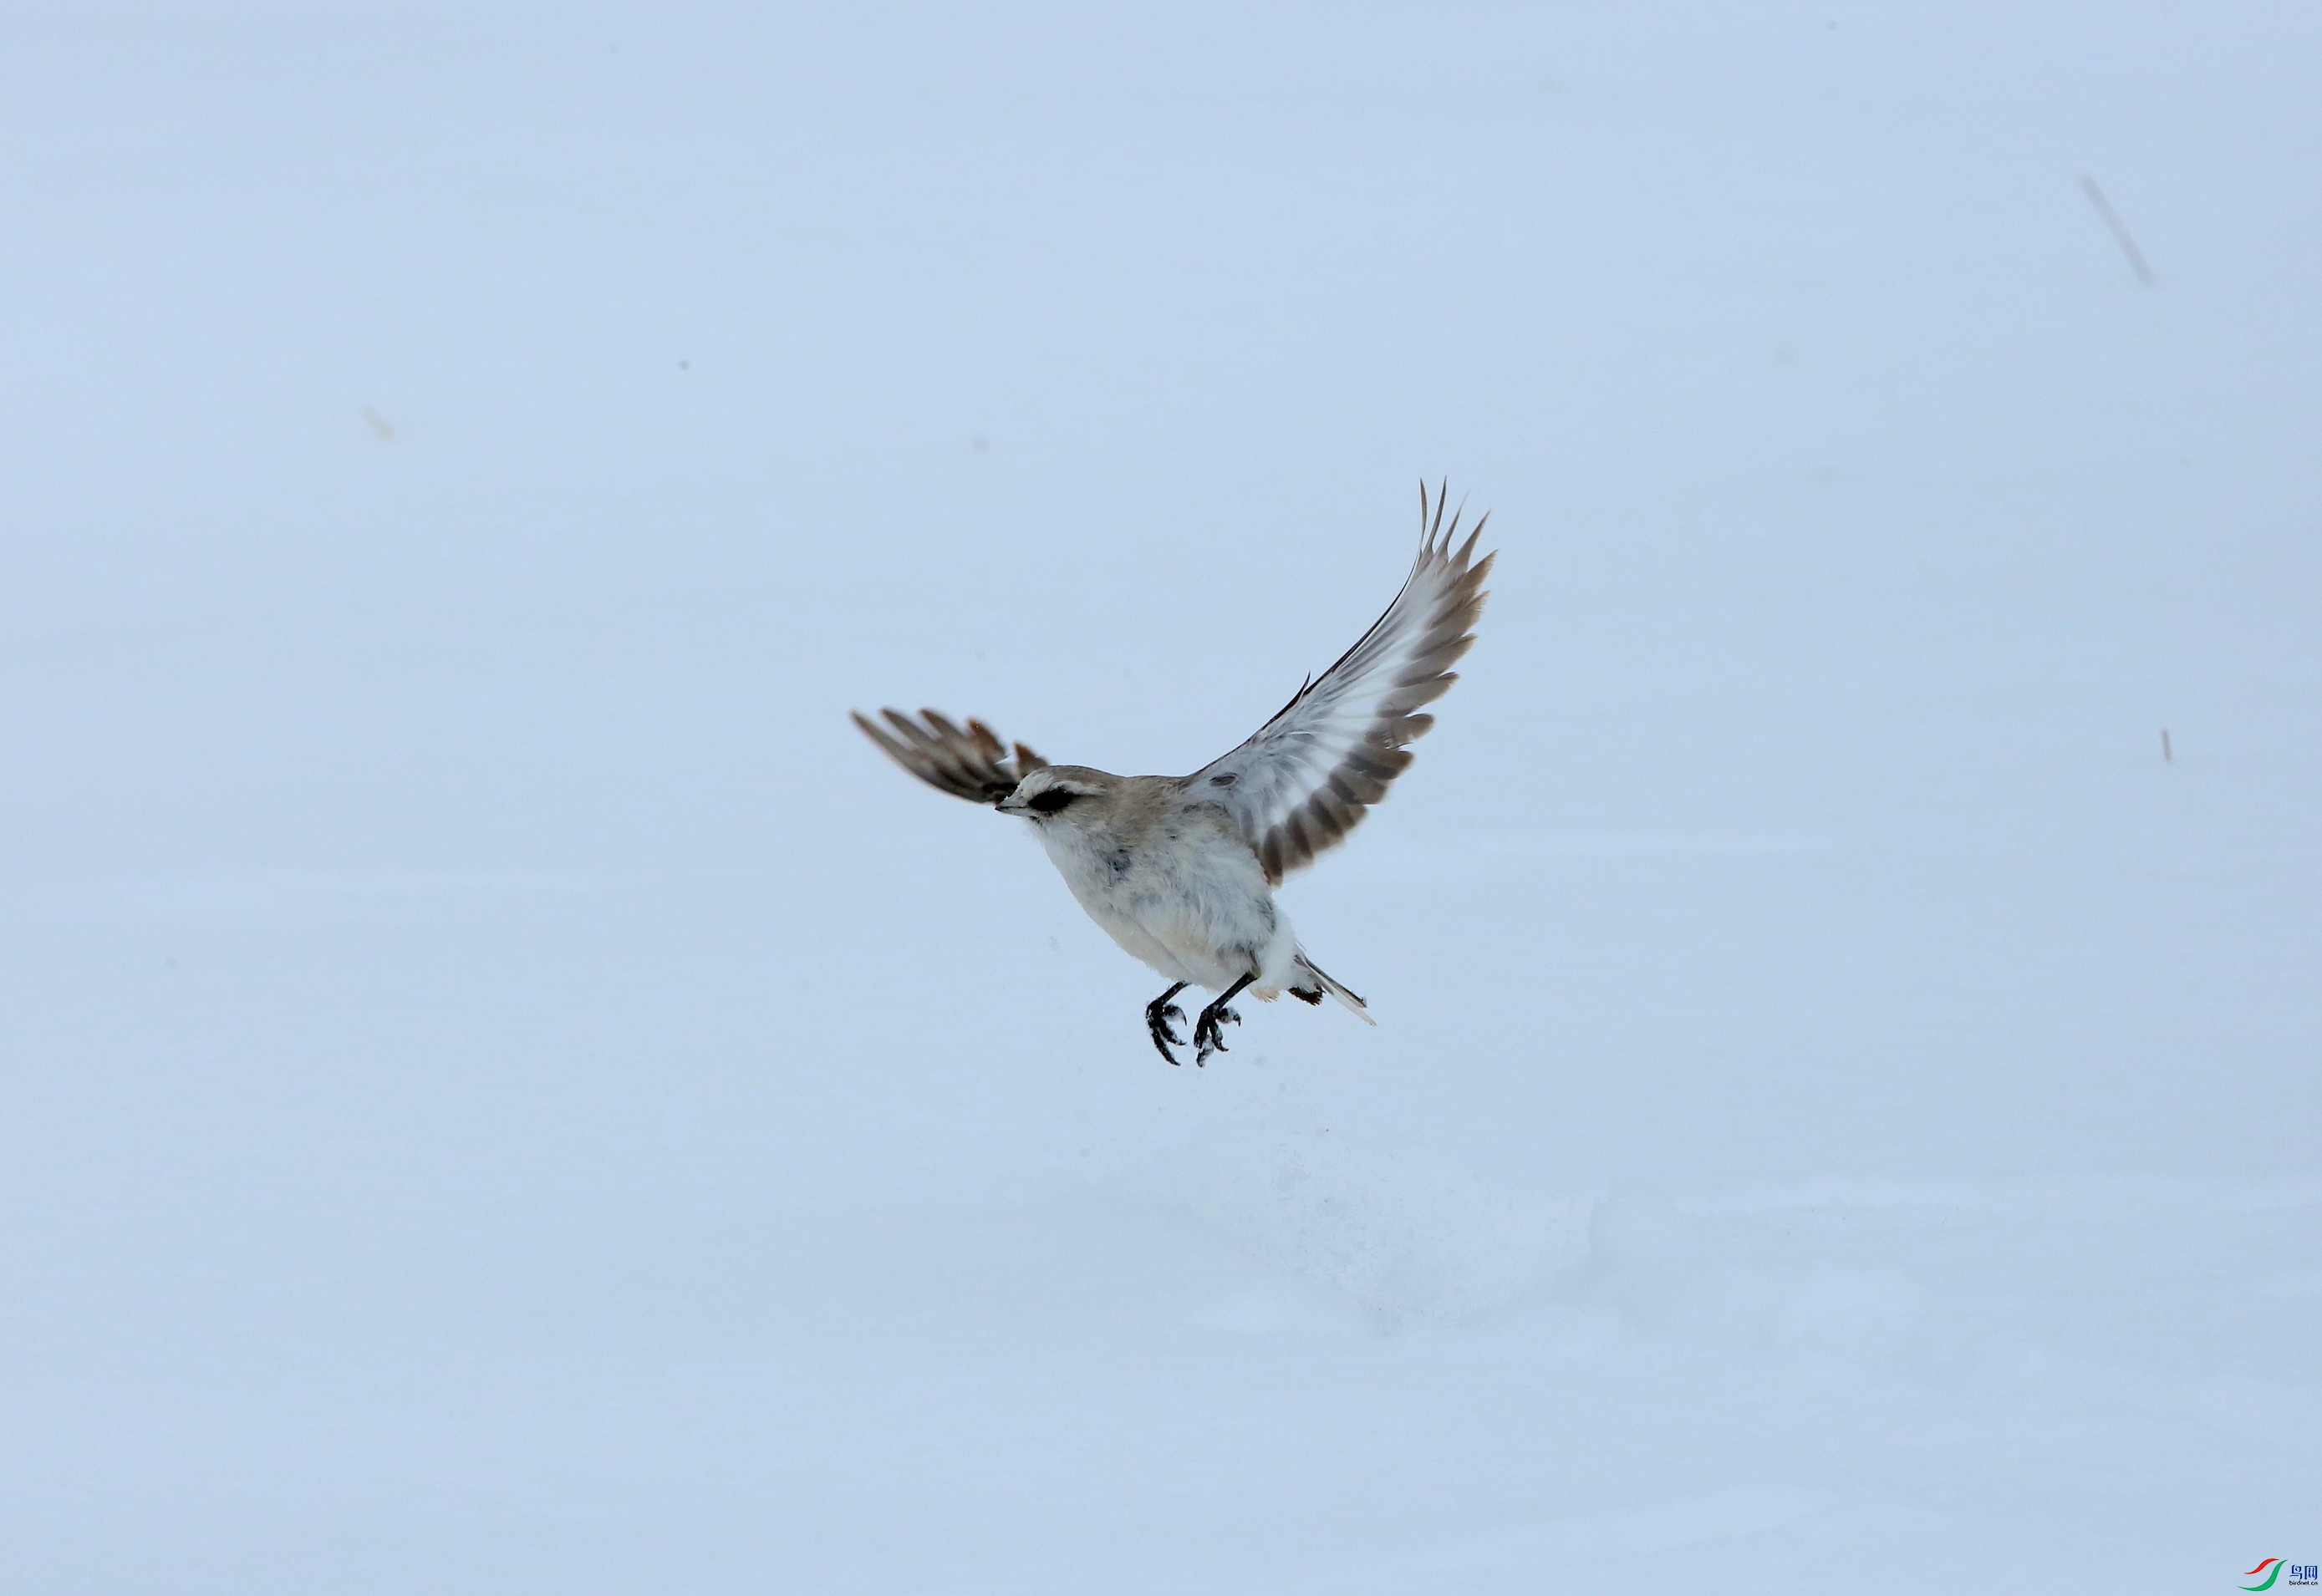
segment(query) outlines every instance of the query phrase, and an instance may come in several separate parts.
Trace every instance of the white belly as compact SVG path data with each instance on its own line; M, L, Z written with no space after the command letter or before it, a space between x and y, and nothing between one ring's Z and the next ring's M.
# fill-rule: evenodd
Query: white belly
M1074 834L1047 827L1041 839L1078 902L1119 945L1166 979L1220 991L1255 971L1252 996L1271 999L1290 978L1296 950L1294 933L1275 906L1260 867L1246 848L1220 846L1214 839L1155 837L1130 854L1105 854L1080 845Z

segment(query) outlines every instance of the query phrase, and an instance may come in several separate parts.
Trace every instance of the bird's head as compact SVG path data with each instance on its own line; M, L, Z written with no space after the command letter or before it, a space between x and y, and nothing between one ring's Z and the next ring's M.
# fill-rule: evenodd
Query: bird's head
M1111 790L1119 780L1089 768L1049 765L1028 774L1014 790L996 804L999 812L1020 816L1044 826L1060 820L1074 825L1086 824L1111 807Z

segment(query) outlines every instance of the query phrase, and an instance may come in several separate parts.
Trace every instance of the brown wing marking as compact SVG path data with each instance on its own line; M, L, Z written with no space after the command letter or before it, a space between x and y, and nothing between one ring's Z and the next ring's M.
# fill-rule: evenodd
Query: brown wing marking
M974 802L995 804L1009 795L1028 773L1047 763L1022 743L1014 743L1012 752L983 721L970 717L964 729L934 709L923 709L916 718L891 707L881 712L888 725L883 728L859 711L850 712L855 725L903 769L940 791Z

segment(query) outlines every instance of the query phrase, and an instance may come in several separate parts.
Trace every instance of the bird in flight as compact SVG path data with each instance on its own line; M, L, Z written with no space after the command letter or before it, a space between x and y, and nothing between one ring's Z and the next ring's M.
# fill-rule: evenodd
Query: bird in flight
M1431 728L1434 717L1416 711L1442 695L1457 678L1449 668L1470 648L1494 556L1473 557L1484 518L1458 546L1458 514L1446 525L1443 489L1431 498L1421 486L1422 546L1404 585L1386 611L1333 666L1306 684L1245 743L1187 777L1119 776L1087 767L1048 763L1020 742L1010 747L980 719L960 725L931 708L913 716L888 707L882 725L856 711L854 722L904 770L940 790L1028 820L1080 905L1117 944L1173 983L1144 1009L1152 1045L1175 1066L1184 1012L1173 1000L1190 985L1220 994L1200 1012L1192 1035L1197 1065L1227 1049L1221 1027L1240 1018L1228 1004L1246 990L1269 1002L1285 990L1312 1006L1328 994L1370 1024L1365 1000L1321 970L1305 953L1272 895L1284 877L1342 840L1414 758L1407 746Z

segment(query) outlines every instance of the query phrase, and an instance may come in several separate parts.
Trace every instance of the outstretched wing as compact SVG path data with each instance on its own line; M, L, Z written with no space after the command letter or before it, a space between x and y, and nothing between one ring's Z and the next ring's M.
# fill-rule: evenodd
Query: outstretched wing
M995 804L1013 791L1024 776L1047 763L1021 743L1014 744L1012 761L1001 741L984 723L971 717L964 730L937 711L924 708L917 718L888 707L881 712L892 731L885 730L858 711L850 713L855 725L906 771L941 791L975 802Z
M1433 716L1413 712L1443 694L1457 678L1448 668L1470 648L1494 555L1471 562L1483 519L1455 552L1458 517L1445 529L1443 493L1431 505L1423 484L1421 490L1422 545L1397 598L1356 644L1319 679L1309 682L1246 743L1186 779L1187 798L1214 800L1231 813L1274 883L1342 840L1414 757L1405 746L1431 729Z

